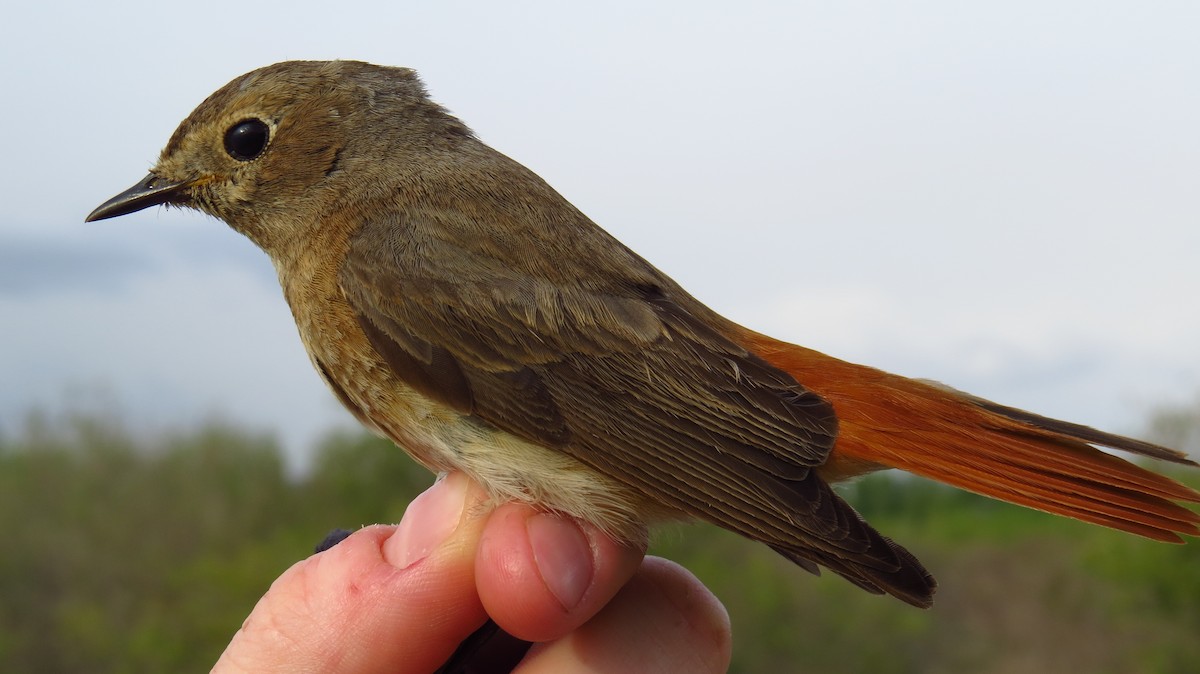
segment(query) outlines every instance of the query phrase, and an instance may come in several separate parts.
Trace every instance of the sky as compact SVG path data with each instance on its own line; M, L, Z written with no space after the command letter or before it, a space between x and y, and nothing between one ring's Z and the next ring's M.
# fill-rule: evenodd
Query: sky
M0 127L7 130L0 172L0 433L17 432L29 411L109 401L127 420L153 430L217 417L278 434L298 466L324 432L353 425L311 369L266 256L219 221L190 211L158 209L84 225L89 210L143 177L178 122L213 90L242 73L279 60L349 58L418 69L433 95L493 146L532 168L589 216L720 312L752 328L844 358L908 375L932 378L999 402L1119 432L1137 433L1154 407L1197 400L1200 389L1200 189L1200 4L1192 2L696 2L339 2L209 2L195 3L21 3L7 10L0 36L5 91Z

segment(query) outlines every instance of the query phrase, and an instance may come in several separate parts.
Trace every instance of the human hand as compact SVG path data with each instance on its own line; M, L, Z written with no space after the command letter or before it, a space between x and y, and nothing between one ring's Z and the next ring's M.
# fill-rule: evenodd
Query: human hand
M367 526L332 548L295 564L275 581L233 639L213 670L218 673L315 671L354 674L373 672L427 674L437 669L469 635L490 618L509 634L535 643L515 671L522 674L586 672L725 672L730 658L730 630L727 614L716 598L682 567L621 545L588 525L512 503L483 514L477 512L487 496L461 473L451 473L412 502L399 526Z

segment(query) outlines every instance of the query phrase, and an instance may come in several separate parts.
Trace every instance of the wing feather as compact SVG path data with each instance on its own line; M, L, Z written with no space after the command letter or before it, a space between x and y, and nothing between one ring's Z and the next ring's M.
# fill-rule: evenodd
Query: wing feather
M618 265L596 269L604 260L578 257L547 266L537 250L515 251L503 262L471 242L467 233L481 230L459 216L439 212L365 224L353 241L340 276L341 286L371 343L402 379L432 397L514 435L562 451L598 471L626 483L667 508L699 517L766 543L810 570L814 560L868 588L889 587L885 574L922 574L927 592L931 583L918 562L871 529L812 469L826 461L837 430L832 406L785 373L728 339L695 314L698 304L658 271L631 253Z

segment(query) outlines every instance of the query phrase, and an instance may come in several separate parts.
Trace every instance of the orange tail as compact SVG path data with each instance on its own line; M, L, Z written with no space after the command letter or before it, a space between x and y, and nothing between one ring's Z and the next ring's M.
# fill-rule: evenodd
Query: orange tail
M1181 542L1180 534L1200 535L1200 515L1174 501L1200 502L1200 492L1093 447L1103 446L1187 465L1197 465L1178 452L1148 443L998 405L936 384L906 378L850 363L743 329L736 340L832 403L839 419L838 439L827 463L820 469L824 478L834 481L891 466L1001 500L1169 542Z

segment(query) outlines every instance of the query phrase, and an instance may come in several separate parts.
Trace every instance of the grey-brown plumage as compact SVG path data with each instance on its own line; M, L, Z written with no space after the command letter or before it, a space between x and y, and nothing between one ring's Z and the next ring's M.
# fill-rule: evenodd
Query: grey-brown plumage
M588 520L629 541L641 538L649 522L695 516L761 541L810 571L824 565L863 587L924 606L930 603L935 582L911 554L875 532L830 487L828 481L890 465L886 440L877 455L856 440L896 422L857 414L852 395L817 392L796 379L805 368L820 367L816 374L844 372L846 383L876 372L793 347L792 351L721 318L589 220L533 173L480 142L464 125L430 100L413 71L352 62L290 62L257 70L231 82L202 103L172 136L150 178L96 210L90 219L116 215L160 202L194 207L221 218L271 255L309 356L341 401L363 422L388 436L433 470L461 469L486 486L497 500L522 500ZM950 420L986 414L996 432L1044 438L1063 432L1072 443L1096 441L1071 427L1035 428L1034 416L896 377L863 394L911 398L915 430L929 422L921 406L946 403ZM1164 486L1143 506L1155 512L1154 530L1195 532L1195 520L1168 500L1196 494ZM947 453L938 449L925 465L939 465ZM1182 458L1169 450L1154 448L1163 458Z

